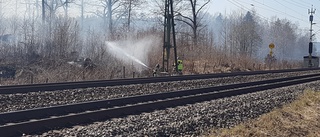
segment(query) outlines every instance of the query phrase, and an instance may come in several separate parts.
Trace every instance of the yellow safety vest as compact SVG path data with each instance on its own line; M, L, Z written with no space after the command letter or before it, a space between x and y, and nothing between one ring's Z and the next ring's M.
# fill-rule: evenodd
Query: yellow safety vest
M183 69L183 64L182 60L179 60L177 61L178 65L178 71L182 71Z

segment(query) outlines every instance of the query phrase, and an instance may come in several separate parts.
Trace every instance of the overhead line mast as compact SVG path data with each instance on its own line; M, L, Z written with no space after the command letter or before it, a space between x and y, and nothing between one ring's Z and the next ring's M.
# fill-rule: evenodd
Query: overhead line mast
M176 44L175 27L173 9L173 0L165 0L165 9L164 32L164 37L163 56L163 65L162 63L163 68L162 72L169 72L169 67L170 51L172 47L174 51L174 57L175 71L177 72L178 69ZM172 39L173 45L171 45L171 31L172 33Z

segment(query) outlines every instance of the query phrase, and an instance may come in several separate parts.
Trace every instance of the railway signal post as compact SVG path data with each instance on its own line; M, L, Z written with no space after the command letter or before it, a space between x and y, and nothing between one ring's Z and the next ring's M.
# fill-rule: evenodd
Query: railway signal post
M313 36L316 34L313 34L313 31L312 26L316 23L313 23L313 14L315 14L316 9L313 9L313 5L310 11L310 8L308 11L309 15L310 13L309 20L311 24L310 27L310 35L309 50L309 54L308 67L313 67L312 61L312 57L313 43Z
M270 50L269 55L268 53L266 59L265 57L265 61L266 65L270 68L268 69L271 69L271 64L273 64L276 60L274 56L273 55L273 50L275 47L276 46L272 43L270 43L269 46Z

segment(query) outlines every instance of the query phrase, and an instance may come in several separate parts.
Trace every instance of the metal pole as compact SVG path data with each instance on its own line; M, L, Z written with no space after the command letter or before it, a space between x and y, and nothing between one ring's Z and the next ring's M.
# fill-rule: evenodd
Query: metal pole
M313 20L313 14L315 14L315 10L317 9L313 9L313 4L311 10L308 11L308 12L310 15L309 20L311 24L310 27L310 35L309 50L309 59L308 66L311 67L312 67L312 54L313 42L313 38L312 40L313 35L312 30L313 32L312 26L314 25Z
M45 20L45 2L46 1L42 0L42 21L44 24Z
M128 29L127 27L128 31L129 32L130 32L130 28L131 16L131 12L132 8L131 10L132 6L132 0L129 0L129 4L128 17L128 25L127 23L128 27L127 25Z
M68 0L66 0L66 8L65 15L67 19L68 17L68 2L69 4Z
M81 27L83 30L84 16L84 2L85 1L81 0Z
M173 2L173 0L165 0L165 9L164 30L164 34L163 59L163 71L165 71L169 72L169 66L170 60L169 62L170 56L170 52L171 48L174 48L174 56L175 70L177 71L178 66L177 61L176 41L174 22ZM171 45L171 30L172 32L173 45Z
M0 18L2 15L2 7L3 9L2 5L3 1L1 0L0 3Z
M173 12L174 14L173 9L173 0L170 0L171 4L170 2L171 12L171 17L172 15L171 19L172 21L171 26L172 24L173 41L174 55L175 68L176 72L178 72L178 68L177 57L176 42L175 29L174 19L174 15Z
M162 71L164 72L169 70L165 70L167 69L167 61L168 63L167 58L167 34L168 20L167 22L168 18L168 14L167 16L168 12L167 13L168 9L168 0L165 0L165 9L164 18L165 16L164 21L164 32L163 45L164 43L163 48L163 60L162 65L163 69Z
M125 66L123 66L123 78L125 78Z

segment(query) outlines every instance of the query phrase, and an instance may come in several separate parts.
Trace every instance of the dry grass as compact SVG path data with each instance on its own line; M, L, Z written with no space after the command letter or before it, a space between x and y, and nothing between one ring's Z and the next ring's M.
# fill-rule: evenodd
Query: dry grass
M268 136L272 137L279 136L277 137L292 136L297 136L320 137L320 92L309 91L305 91L305 93L292 103L284 106L282 108L278 108L271 112L263 115L257 119L249 121L246 123L241 124L233 128L229 129L217 129L212 131L211 137L217 137L215 136L224 137L241 137L246 136L263 137Z

